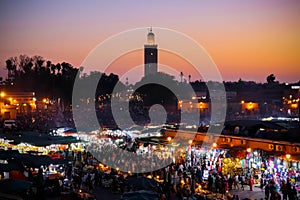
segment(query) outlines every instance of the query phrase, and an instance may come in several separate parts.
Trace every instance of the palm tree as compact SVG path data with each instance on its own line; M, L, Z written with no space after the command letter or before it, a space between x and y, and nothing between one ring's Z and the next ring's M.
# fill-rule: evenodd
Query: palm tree
M52 74L55 74L55 70L56 68L55 64L51 64L51 68Z
M14 76L16 72L16 66L14 61L13 63L13 58L6 60L6 68L8 71L8 78L11 82L14 78Z
M50 72L51 68L51 61L48 60L46 63L46 67Z
M9 59L7 60L6 61L6 69L9 71L13 70L13 65L11 60Z
M60 73L61 68L61 64L59 63L56 64L57 73Z

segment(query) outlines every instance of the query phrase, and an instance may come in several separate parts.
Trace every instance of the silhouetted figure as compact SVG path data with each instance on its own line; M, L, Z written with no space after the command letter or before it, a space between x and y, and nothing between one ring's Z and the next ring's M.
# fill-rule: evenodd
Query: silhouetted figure
M269 200L270 192L270 187L268 183L265 187L265 199L268 200Z
M294 185L293 187L290 191L288 195L289 199L290 200L294 200L298 199L297 196L297 191Z

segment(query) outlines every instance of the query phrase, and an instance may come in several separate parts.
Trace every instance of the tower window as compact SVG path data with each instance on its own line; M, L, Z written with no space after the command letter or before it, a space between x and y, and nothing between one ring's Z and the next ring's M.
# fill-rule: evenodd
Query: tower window
M151 51L150 55L152 56L153 54Z

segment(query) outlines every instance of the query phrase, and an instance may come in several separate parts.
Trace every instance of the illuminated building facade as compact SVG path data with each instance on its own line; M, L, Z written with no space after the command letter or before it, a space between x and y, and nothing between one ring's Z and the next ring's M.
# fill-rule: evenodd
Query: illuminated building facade
M27 114L32 112L36 110L36 102L35 93L33 92L6 92L2 91L0 94L1 99L0 100L0 105L1 113L0 111L1 116L0 118L1 120L12 119L16 119L16 118L18 114Z

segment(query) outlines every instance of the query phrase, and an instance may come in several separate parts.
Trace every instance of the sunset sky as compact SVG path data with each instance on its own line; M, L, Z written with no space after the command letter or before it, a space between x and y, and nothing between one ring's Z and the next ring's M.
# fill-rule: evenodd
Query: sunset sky
M5 77L7 73L5 69L5 60L12 56L18 56L23 53L29 56L39 55L55 63L64 61L70 63L74 66L79 67L90 51L101 42L111 36L130 29L152 26L173 29L188 35L202 45L218 67L224 80L229 81L237 81L240 77L244 80L253 80L259 82L265 82L268 75L273 73L280 82L299 82L300 75L300 0L277 0L265 1L261 0L243 1L238 0L226 1L180 1L176 0L168 1L155 0L149 1L134 0L122 1L81 1L51 0L47 1L33 0L1 0L0 5L0 75ZM123 62L116 61L112 71L118 74L130 69L131 65L143 62L143 56L142 52L129 55L130 59L125 58ZM185 62L175 62L173 58L161 52L160 62L166 63L170 65L185 65ZM189 66L181 66L184 74L191 74L194 81L198 77ZM145 28L145 38L148 30ZM168 63L168 58L173 61Z

